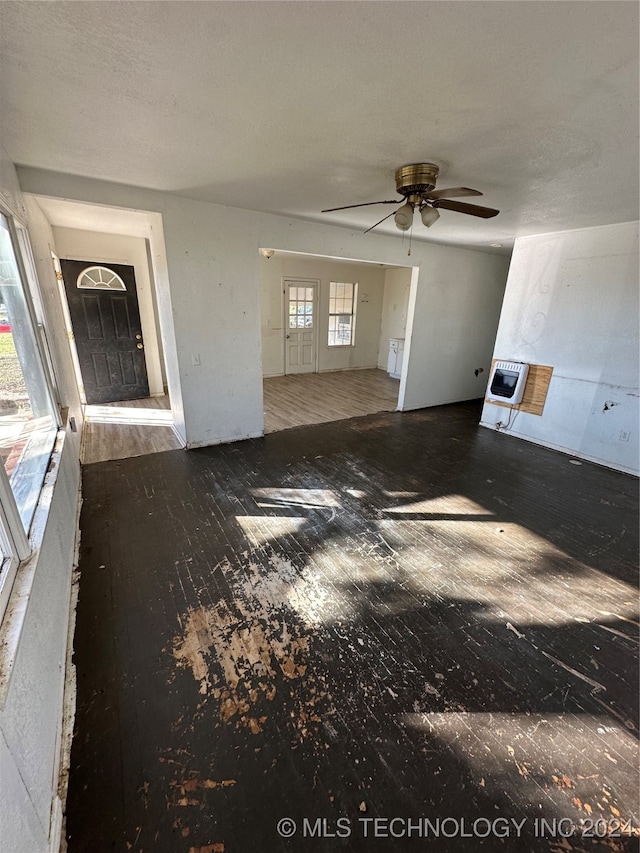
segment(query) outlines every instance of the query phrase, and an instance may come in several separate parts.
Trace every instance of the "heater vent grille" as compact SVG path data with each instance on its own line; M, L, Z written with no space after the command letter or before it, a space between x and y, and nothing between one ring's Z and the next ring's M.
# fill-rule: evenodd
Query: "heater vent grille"
M493 366L488 385L486 400L500 402L512 406L517 405L521 402L528 374L529 365L524 363L511 361L496 361Z

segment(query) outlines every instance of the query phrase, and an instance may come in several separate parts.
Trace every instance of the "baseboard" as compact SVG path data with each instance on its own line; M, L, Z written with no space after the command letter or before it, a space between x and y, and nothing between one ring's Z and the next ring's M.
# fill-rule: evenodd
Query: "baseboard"
M557 445L531 436L526 434L519 433L511 429L506 429L496 430L495 424L487 421L480 421L479 426L506 435L537 445L573 458L582 460L611 470L615 470L635 477L640 479L640 472L633 468L628 467L616 462L587 454L579 450L560 445Z
M62 853L66 848L66 842L62 846L62 841L63 807L60 799L57 795L53 802L52 807L49 842L49 853Z
M57 794L52 805L50 832L50 853L66 853L66 802L68 787L71 751L75 721L77 693L77 677L76 668L73 662L73 649L79 588L79 558L81 531L80 526L80 516L82 505L82 495L80 491L79 496L76 521L77 525L69 604L69 620L68 624L62 716L59 750L58 777Z
M180 444L183 449L187 446L183 438L180 434L175 424L176 423L172 423L171 426L173 432Z

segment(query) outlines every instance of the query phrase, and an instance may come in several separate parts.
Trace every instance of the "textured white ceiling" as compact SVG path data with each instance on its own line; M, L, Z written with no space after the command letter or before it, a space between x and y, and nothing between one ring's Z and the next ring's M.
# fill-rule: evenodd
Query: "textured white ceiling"
M158 189L222 204L366 228L392 209L375 207L338 214L320 214L322 208L395 197L394 168L405 163L428 160L442 166L438 187L467 185L485 192L478 202L502 210L496 219L482 220L447 211L428 232L416 222L414 237L481 247L497 242L509 245L515 236L638 219L638 4L634 2L407 2L240 2L14 2L0 2L0 105L2 138L10 156L16 163Z

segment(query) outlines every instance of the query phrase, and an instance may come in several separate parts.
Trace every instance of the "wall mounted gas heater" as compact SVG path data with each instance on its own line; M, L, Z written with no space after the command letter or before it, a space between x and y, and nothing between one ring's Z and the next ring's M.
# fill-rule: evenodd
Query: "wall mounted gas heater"
M529 369L529 364L511 361L496 361L493 366L489 380L486 398L489 401L501 402L513 406L519 404L522 400Z

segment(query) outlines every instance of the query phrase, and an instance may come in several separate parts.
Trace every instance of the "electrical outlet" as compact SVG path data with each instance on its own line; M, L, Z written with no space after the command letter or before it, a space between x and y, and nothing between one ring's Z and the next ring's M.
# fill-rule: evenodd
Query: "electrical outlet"
M622 430L619 434L618 440L622 442L628 442L630 437L630 433L631 432Z

